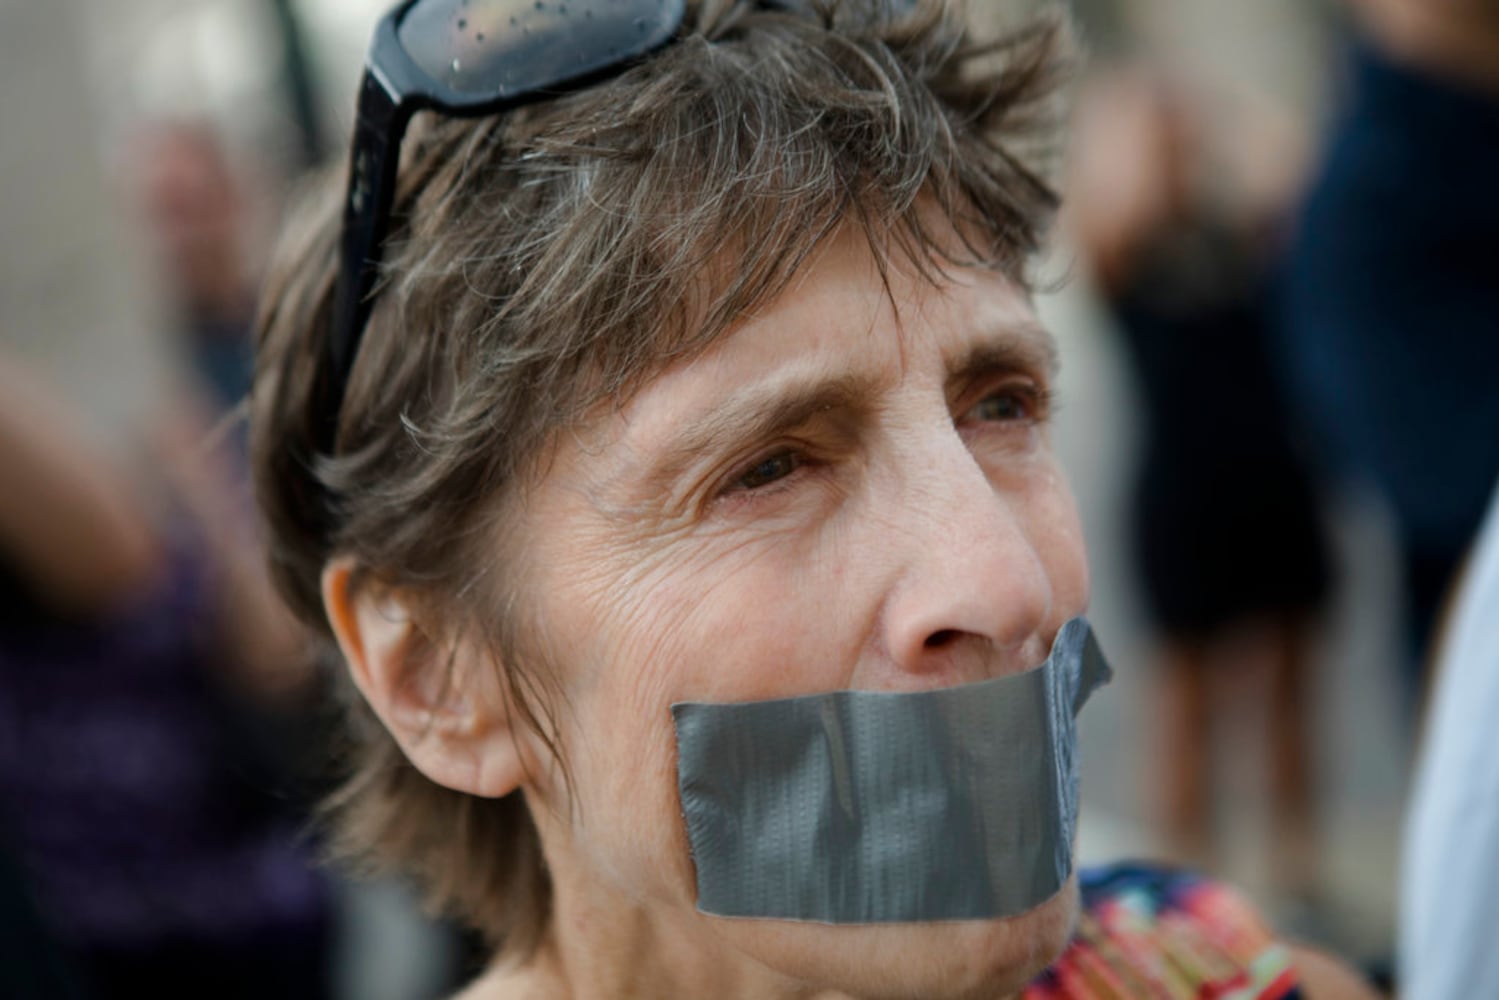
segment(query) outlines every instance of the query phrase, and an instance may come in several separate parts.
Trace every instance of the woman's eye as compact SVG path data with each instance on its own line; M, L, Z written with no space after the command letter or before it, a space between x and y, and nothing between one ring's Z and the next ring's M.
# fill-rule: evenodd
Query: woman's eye
M730 484L730 490L756 490L791 475L801 466L802 460L796 453L788 451L774 454L759 460L741 472Z
M999 390L987 396L969 410L966 416L970 419L989 422L1005 422L1034 420L1042 415L1043 407L1039 392L1035 390L1015 387Z

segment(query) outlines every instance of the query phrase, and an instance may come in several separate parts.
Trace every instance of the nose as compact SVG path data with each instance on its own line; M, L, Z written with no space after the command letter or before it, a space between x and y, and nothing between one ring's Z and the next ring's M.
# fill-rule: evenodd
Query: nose
M1052 611L1052 589L1045 562L1036 547L1022 490L997 486L954 435L951 445L921 465L923 475L906 484L899 531L901 568L888 593L882 619L889 659L901 676L895 683L933 685L971 682L1025 669L1042 661L1049 636L1042 635Z

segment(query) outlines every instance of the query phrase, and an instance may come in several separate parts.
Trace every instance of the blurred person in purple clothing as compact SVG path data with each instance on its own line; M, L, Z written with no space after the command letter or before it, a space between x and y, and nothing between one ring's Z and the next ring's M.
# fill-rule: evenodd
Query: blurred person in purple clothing
M293 711L313 684L297 629L268 588L258 558L237 518L228 475L191 423L176 422L161 435L161 510L107 456L95 453L74 433L68 412L25 372L0 358L0 461L8 482L0 500L0 820L43 919L84 980L101 997L176 996L324 998L328 889L276 787L276 769L254 752L251 721Z

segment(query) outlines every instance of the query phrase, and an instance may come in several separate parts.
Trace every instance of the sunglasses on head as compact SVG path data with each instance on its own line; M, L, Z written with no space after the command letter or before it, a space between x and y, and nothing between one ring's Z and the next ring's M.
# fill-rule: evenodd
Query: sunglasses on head
M460 118L490 115L585 86L619 72L675 36L685 16L685 0L406 0L385 16L375 29L360 90L343 224L340 269L334 303L334 325L327 343L321 451L333 453L339 412L370 311L392 210L402 137L415 111L432 110Z

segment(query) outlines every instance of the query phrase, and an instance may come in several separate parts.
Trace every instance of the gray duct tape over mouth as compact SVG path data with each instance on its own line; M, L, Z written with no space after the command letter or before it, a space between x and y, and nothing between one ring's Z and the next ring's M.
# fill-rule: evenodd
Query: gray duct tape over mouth
M1078 790L1075 717L1091 692L1112 677L1085 618L1064 623L1044 664L1024 673L972 684L915 693L845 691L779 700L731 704L676 703L672 708L677 734L679 788L697 874L698 908L713 915L843 923L871 923L984 919L1018 915L1056 895L1071 873Z

